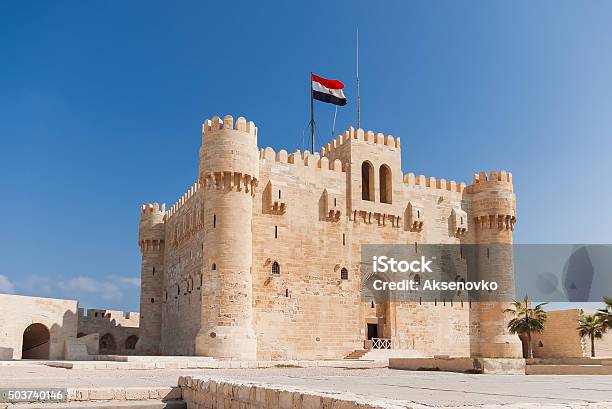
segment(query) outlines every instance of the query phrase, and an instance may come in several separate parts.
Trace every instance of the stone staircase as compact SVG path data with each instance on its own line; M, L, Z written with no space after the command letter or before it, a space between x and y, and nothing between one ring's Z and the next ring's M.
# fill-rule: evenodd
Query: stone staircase
M345 355L344 359L351 360L356 360L360 359L370 351L366 349L356 349L346 356Z

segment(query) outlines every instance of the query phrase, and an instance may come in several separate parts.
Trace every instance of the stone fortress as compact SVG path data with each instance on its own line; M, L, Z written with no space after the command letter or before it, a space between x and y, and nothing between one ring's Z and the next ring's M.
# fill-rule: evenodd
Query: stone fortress
M516 217L512 175L506 171L474 174L472 185L402 173L400 138L351 128L322 148L320 153L275 151L270 148L259 149L257 126L244 118L216 117L203 123L198 178L171 208L156 204L142 205L138 241L142 254L139 354L196 355L245 360L318 359L342 358L378 339L394 349L409 350L426 357L444 353L452 356L521 357L521 342L517 336L507 334L503 303L434 302L389 302L377 304L363 301L361 294L360 252L362 244L510 244ZM500 278L513 287L513 273ZM512 259L500 260L511 271Z

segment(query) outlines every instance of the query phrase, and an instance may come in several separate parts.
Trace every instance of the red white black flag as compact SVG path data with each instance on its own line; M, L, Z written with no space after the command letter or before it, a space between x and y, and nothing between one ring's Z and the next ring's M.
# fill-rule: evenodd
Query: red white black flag
M312 86L312 94L314 99L324 102L342 106L347 105L347 100L343 92L344 84L337 80L332 80L320 77L314 74L311 74Z

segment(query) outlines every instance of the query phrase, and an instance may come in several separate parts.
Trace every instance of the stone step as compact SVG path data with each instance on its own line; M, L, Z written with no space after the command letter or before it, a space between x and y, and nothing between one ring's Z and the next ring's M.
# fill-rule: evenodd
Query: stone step
M135 400L133 401L96 401L74 402L52 403L22 403L8 404L7 409L187 409L186 403L182 400L171 400L167 401L157 400Z
M344 359L350 359L348 360L355 359L359 359L369 352L368 350L364 349L357 349L359 350L355 350L346 356Z

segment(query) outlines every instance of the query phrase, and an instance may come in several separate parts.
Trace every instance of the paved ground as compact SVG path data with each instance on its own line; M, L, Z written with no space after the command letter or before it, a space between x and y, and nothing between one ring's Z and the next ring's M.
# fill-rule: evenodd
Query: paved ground
M368 396L395 399L433 406L447 406L501 404L525 404L570 405L575 408L590 403L612 401L612 376L557 376L472 375L438 372L418 372L383 369L302 368L234 369L202 370L173 370L169 369L149 370L90 370L53 368L35 365L0 367L0 388L11 387L86 387L175 386L179 375L219 375L236 379L305 387L316 390L333 392L344 391Z

